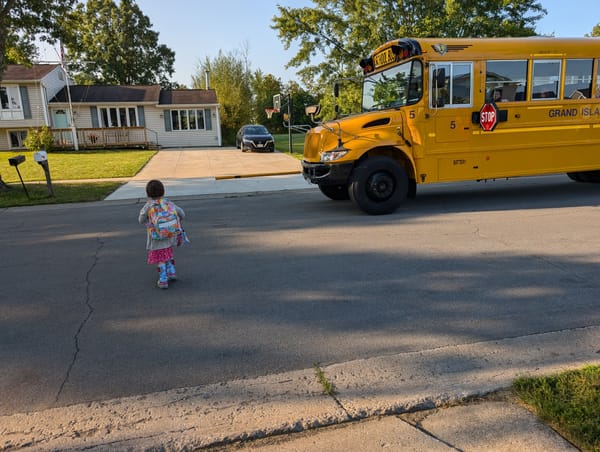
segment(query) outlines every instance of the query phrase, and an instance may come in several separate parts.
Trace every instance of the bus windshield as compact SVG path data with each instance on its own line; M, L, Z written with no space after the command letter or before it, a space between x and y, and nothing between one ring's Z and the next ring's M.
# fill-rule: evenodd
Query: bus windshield
M362 112L374 111L399 107L415 103L420 100L423 92L422 81L422 63L418 60L413 60L370 75L365 78L363 83Z

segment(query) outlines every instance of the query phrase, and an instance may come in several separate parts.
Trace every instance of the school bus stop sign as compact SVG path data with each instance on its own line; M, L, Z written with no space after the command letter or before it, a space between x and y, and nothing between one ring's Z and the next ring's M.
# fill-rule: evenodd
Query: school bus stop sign
M480 125L484 131L492 131L495 127L498 121L498 111L496 107L493 103L487 103L480 109Z

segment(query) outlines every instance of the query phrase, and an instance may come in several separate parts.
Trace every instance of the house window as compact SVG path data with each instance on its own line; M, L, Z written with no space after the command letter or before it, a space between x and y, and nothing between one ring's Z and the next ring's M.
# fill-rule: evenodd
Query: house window
M24 141L27 135L27 131L23 130L18 130L20 131L10 131L9 134L9 140L11 148L24 148Z
M22 110L18 86L2 86L0 89L0 108L3 110Z
M171 130L175 131L183 130L181 131L190 130L201 130L205 129L204 110L197 110L171 110Z
M137 114L137 107L99 107L100 127L108 128L113 127L132 127L139 126L139 122Z

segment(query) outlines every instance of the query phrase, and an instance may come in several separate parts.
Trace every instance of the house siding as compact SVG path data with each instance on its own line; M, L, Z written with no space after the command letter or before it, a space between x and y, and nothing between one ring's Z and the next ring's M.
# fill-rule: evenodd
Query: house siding
M212 105L210 106L179 106L171 108L152 109L152 115L147 112L146 116L147 128L157 133L158 137L158 143L163 147L210 147L221 146L220 134L216 127L217 121L217 106ZM170 131L166 130L164 116L169 114L172 109L190 109L195 108L201 110L210 109L212 128L211 130L174 130Z
M11 150L9 135L12 131L25 131L31 128L37 128L45 125L50 126L47 106L48 100L65 86L64 77L61 68L58 66L38 81L4 80L0 83L4 86L11 85L15 85L19 86L21 91L26 89L28 105L23 105L23 119L0 119L0 150ZM21 103L25 101L21 92Z

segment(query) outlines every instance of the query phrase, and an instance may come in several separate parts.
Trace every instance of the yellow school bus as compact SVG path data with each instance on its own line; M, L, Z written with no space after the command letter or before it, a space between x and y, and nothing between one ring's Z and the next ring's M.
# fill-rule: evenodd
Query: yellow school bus
M306 134L304 146L303 175L331 199L350 199L363 211L370 214L392 213L407 197L415 197L418 184L528 176L563 172L577 182L600 182L600 38L531 38L458 39L396 39L381 46L359 63L363 69L361 113L320 123ZM306 113L317 114L318 108L309 106Z

